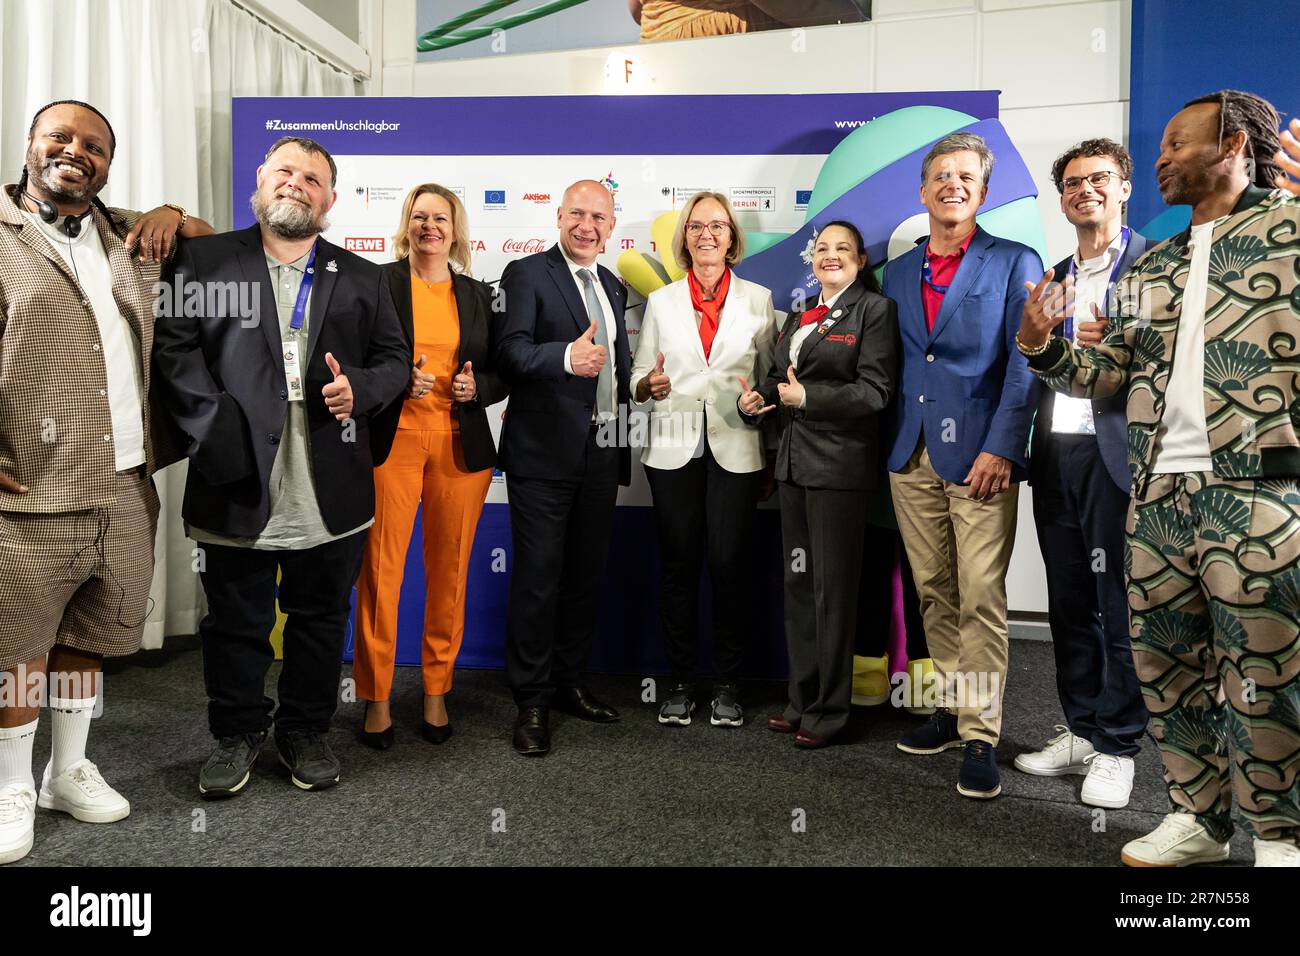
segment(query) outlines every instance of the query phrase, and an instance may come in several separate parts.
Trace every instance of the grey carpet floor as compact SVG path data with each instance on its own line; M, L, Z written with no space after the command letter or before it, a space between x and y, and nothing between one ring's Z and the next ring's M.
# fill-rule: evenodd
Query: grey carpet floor
M960 750L925 758L898 752L895 739L918 719L888 708L856 709L844 744L808 753L765 729L763 717L784 701L782 685L756 682L743 687L749 722L738 730L721 730L699 719L687 728L661 728L653 707L640 701L640 677L592 677L591 689L624 712L621 723L598 727L558 714L553 720L554 750L544 759L518 757L508 746L513 707L500 672L460 670L448 703L456 733L446 745L435 747L418 737L421 681L418 669L399 668L392 695L398 737L391 751L376 754L354 741L362 705L342 704L329 737L345 768L340 786L317 794L297 791L268 745L246 791L229 802L204 802L196 790L197 771L209 751L200 654L196 639L171 639L165 649L109 663L105 712L93 728L89 755L133 805L129 819L100 827L38 809L35 849L21 865L507 865L732 864L767 865L1116 866L1122 843L1153 828L1166 810L1159 760L1149 739L1137 760L1136 786L1129 808L1098 815L1077 800L1082 777L1029 778L1011 767L1017 753L1038 748L1060 720L1050 644L1013 639L1003 739L998 755L1004 793L993 801L971 801L955 793ZM38 775L48 757L49 720L42 720L36 742ZM1251 863L1250 841L1240 832L1233 842L1232 864Z

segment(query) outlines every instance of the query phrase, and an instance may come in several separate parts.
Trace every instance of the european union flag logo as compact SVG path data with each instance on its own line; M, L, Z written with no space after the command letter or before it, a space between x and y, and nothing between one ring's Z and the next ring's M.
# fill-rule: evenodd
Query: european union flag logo
M505 190L486 190L484 202L488 205L505 205Z
M795 205L798 206L807 206L810 202L812 190L796 190Z

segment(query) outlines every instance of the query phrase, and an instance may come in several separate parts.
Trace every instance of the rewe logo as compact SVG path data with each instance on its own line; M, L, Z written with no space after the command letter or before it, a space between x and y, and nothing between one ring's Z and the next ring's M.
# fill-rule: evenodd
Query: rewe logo
M81 893L78 886L73 885L69 893L56 893L51 898L50 924L54 927L130 927L136 937L151 935L151 893Z
M385 241L384 237L345 237L344 248L348 251L365 253L363 252L383 253Z

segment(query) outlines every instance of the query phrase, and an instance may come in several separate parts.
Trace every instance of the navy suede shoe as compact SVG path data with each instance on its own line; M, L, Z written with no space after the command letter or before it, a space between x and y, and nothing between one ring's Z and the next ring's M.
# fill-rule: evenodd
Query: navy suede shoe
M986 741L978 740L965 741L965 752L957 789L961 795L976 799L992 799L1000 793L1000 778L996 763L996 755L994 747Z
M897 744L898 749L906 753L923 755L936 754L951 748L961 746L962 742L959 735L956 716L946 709L939 708L925 723L903 735Z

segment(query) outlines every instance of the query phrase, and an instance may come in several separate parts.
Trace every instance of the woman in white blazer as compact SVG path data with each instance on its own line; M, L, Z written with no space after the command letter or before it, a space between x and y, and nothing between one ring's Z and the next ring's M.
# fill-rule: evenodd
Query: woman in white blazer
M649 437L641 455L653 497L661 547L661 614L666 653L672 672L672 685L657 718L665 725L688 725L693 711L698 644L697 622L701 562L707 554L712 589L713 653L714 676L710 720L713 726L738 727L744 722L736 683L753 601L742 574L764 463L761 433L743 422L736 406L741 392L767 375L776 331L770 290L735 276L730 267L743 256L744 238L726 196L711 191L693 195L684 208L673 241L673 255L688 276L652 293L646 303L631 375L637 407L650 407Z

